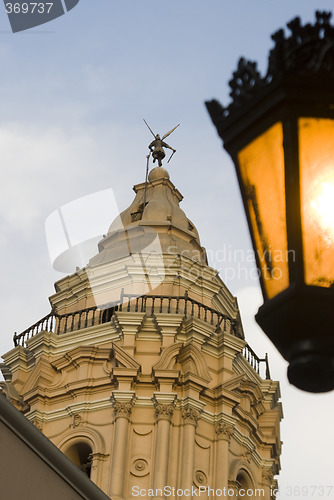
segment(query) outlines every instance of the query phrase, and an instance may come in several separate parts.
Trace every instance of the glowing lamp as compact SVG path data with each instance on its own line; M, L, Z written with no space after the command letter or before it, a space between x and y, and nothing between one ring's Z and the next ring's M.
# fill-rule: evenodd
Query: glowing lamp
M227 151L234 161L257 262L264 302L256 316L257 322L289 363L288 376L291 383L301 389L312 392L324 392L334 389L334 28L330 23L331 13L316 12L316 24L302 26L298 17L287 25L291 32L287 38L282 29L272 36L275 44L269 55L268 73L262 78L253 62L241 59L230 83L232 102L225 109L216 99L205 104Z

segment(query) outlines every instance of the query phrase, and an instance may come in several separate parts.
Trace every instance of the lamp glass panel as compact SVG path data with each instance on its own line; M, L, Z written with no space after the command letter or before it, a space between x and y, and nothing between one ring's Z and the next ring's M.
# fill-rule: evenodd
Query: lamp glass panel
M307 285L330 287L334 282L334 120L330 119L306 118L300 118L298 123L299 137L301 208L302 235L304 258L304 278Z
M256 246L256 250L261 273L260 278L262 280L267 298L272 298L289 286L288 258L289 254L287 244L285 196L284 155L283 146L283 130L282 123L278 122L265 132L250 143L238 153L239 168L245 192L251 225Z

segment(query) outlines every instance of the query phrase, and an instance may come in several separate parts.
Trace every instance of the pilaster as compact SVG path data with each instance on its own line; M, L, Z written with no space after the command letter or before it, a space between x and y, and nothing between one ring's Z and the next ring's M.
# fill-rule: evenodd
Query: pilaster
M168 465L169 457L171 421L173 416L175 406L176 394L170 393L154 393L152 400L153 400L155 408L156 426L156 434L155 457L154 463L153 486L155 492L158 488L162 490L168 483ZM166 498L164 497L154 497L157 498Z
M124 486L126 467L128 436L128 427L131 414L135 399L135 393L132 391L113 391L111 398L112 405L114 409L115 414L114 433L114 437L112 457L111 482L111 497L114 499L124 499Z

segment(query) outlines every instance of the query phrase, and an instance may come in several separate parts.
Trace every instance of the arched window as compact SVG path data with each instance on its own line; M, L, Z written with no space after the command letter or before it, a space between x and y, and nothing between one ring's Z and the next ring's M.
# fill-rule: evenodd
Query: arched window
M92 454L92 450L90 446L85 442L79 442L72 445L64 454L76 465L84 472L90 477L91 471Z
M245 500L245 499L249 500L254 498L254 488L253 483L248 473L243 469L241 469L238 474L236 479L238 484L238 493L239 493L237 497L238 500Z

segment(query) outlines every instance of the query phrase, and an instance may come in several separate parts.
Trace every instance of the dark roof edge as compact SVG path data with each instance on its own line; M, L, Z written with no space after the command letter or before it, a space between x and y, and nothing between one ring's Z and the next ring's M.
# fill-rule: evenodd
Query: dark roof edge
M65 481L70 486L85 500L110 500L110 498L104 493L45 436L22 414L2 395L0 390L0 420L35 453Z

